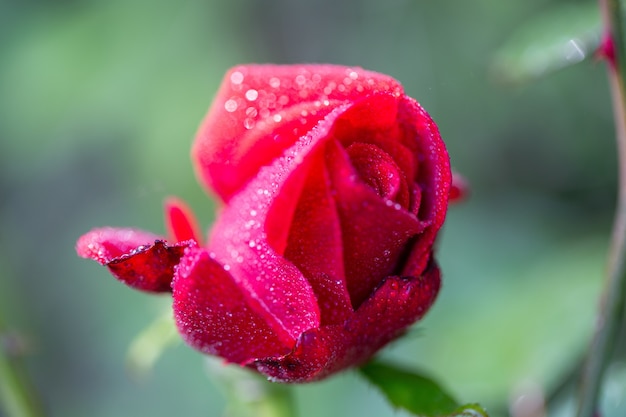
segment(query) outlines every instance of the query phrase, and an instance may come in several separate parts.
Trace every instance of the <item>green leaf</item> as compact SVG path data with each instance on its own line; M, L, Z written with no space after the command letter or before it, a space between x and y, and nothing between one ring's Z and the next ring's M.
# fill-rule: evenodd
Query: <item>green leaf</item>
M492 63L492 73L498 81L508 83L519 83L532 80L592 57L600 42L601 36L601 21L598 8L596 3L591 3L562 5L553 9L528 23L515 33L511 37L500 49L496 54Z
M431 417L488 417L487 413L478 404L471 404L460 406L444 389L431 379L415 372L402 369L395 365L387 364L377 361L373 361L360 368L360 372L368 381L377 386L394 406L404 409L418 416Z

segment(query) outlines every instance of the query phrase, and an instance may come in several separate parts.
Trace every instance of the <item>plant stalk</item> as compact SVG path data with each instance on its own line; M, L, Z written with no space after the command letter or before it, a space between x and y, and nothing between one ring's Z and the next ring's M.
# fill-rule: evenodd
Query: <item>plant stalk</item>
M582 367L577 417L593 417L599 415L599 400L603 380L613 352L614 347L624 314L624 308L626 296L626 94L624 87L626 68L622 65L624 57L624 31L622 19L622 0L599 0L606 30L613 40L615 57L615 62L608 62L608 75L612 99L616 134L619 176L618 189L618 199L605 282L594 334L586 361Z
M27 378L27 374L19 357L19 341L15 336L7 332L0 321L0 408L5 413L7 417L41 417L44 415L40 403L30 382Z

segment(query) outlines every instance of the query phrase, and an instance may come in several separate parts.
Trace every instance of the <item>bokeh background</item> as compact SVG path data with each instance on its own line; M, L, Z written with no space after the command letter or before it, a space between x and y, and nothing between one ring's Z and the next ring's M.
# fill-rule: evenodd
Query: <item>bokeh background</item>
M359 66L393 75L431 113L448 145L454 167L465 175L473 187L470 201L452 208L439 247L445 282L439 300L427 317L405 338L384 351L385 356L434 376L462 401L482 403L496 415L507 415L509 404L527 392L560 393L555 415L567 415L574 368L585 350L598 298L615 200L616 168L611 109L604 64L590 60L529 84L502 83L491 67L496 56L518 28L561 6L586 6L590 1L404 0L229 0L110 0L0 1L0 316L8 329L24 339L27 368L50 416L221 416L227 401L202 356L182 344L167 351L148 374L138 378L126 365L128 347L137 334L167 309L168 297L151 297L126 289L97 264L77 258L73 250L76 237L98 225L134 226L163 233L162 201L172 194L189 201L206 229L214 217L212 205L195 180L188 154L193 136L227 68L242 62L328 62ZM323 382L294 388L300 416L404 416L386 405L379 392L350 372ZM624 414L626 367L617 357L604 400L610 415Z

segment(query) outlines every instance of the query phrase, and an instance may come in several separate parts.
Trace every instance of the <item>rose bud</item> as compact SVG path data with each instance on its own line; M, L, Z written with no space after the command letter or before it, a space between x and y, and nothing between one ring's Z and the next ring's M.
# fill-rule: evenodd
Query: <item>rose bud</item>
M128 285L144 291L172 291L175 320L183 339L195 349L256 370L279 382L305 382L318 380L335 372L364 363L382 347L399 336L428 311L440 288L440 271L433 257L433 244L446 215L451 187L450 160L435 123L415 100L405 95L400 84L388 76L360 69L328 65L248 65L229 70L198 133L191 155L200 181L219 199L220 210L205 245L190 210L177 200L169 200L165 211L171 240L134 229L98 228L78 239L77 253L108 266L113 274Z

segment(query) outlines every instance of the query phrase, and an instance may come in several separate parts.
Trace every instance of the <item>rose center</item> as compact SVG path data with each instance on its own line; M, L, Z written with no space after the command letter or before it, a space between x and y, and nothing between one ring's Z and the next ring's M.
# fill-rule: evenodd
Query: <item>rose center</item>
M374 190L380 197L392 200L396 198L403 185L406 186L404 176L391 156L376 145L361 143L352 143L346 150L351 160L353 166L357 172L361 180Z

